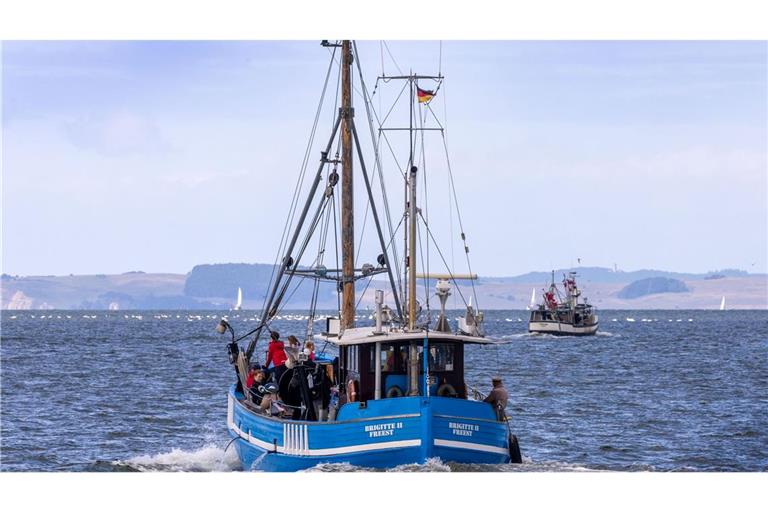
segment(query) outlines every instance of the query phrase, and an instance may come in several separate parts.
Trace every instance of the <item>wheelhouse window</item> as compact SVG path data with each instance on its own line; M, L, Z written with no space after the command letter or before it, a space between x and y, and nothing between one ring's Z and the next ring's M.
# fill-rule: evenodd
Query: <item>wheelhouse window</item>
M396 372L397 356L396 347L392 344L382 344L381 349L381 355L380 364L383 372ZM375 345L371 345L370 350L370 371L374 372L376 367L375 362L375 353L376 355Z
M400 343L398 344L382 344L380 361L382 372L404 374L408 373L409 344ZM455 368L455 343L437 343L429 343L429 372L452 372ZM419 373L423 372L423 346L419 344L416 348L418 355L418 363ZM375 372L376 363L375 348L371 344L370 351L370 373Z
M353 372L358 372L358 346L354 345L346 347L346 369Z
M429 346L429 355L430 353L429 365L430 371L454 371L454 343L436 343Z

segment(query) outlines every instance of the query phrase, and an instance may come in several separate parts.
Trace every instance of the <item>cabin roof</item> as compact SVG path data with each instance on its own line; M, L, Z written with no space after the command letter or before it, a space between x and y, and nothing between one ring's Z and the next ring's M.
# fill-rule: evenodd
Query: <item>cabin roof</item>
M380 342L385 343L394 343L401 341L423 340L426 335L429 338L475 344L500 344L504 342L488 338L443 332L419 330L415 331L387 330L379 334L374 333L375 327L371 326L362 327L346 329L340 337L324 334L316 335L315 338L321 341L326 341L339 346L353 345Z

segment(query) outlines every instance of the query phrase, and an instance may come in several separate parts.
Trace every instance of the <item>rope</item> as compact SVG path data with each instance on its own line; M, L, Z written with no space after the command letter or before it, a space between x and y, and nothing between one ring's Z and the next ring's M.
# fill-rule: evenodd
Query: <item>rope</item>
M287 220L284 226L280 244L278 249L269 280L268 289L272 288L274 281L278 263L286 243L298 204L298 198L306 173L306 171L318 124L327 89L328 84L335 59L335 47L331 54L331 58L328 67L310 135L302 162L300 174L295 187ZM262 317L264 318L268 312L265 311L268 294L266 294L262 305ZM278 281L282 276L277 276Z
M376 174L378 173L380 185L382 192L388 229L391 237L393 232L392 227L392 218L384 180L379 148L379 144L380 138L376 139L373 124L373 120L371 113L378 119L375 109L372 106L372 98L368 95L368 91L363 76L360 59L355 59L357 66L363 93L364 104L366 108L367 119L373 147L375 160L371 181L375 179ZM396 245L392 249L395 266L395 273L398 279L398 286L402 287L399 274L399 260ZM357 47L355 42L352 43L357 54ZM397 294L397 289L392 291ZM366 207L366 219L368 210Z
M464 246L466 259L469 272L472 275L472 269L469 254L469 248L466 242L466 236L464 231L462 219L457 197L450 159L447 147L446 137L444 132L442 132L442 137L443 145L445 153L449 175L451 189L456 209L459 226L461 230L461 238ZM474 280L471 280L472 292L475 302L477 311L480 311Z
M400 68L393 56L386 42L387 41L382 41L385 47L390 58L400 74L402 75L403 73Z
M465 306L469 306L455 278L451 269L448 265L446 260L442 253L439 246L436 241L432 232L424 219L424 217L419 214L422 218L425 223L426 228L427 232L431 237L440 256L449 274L450 278L454 283L459 294Z

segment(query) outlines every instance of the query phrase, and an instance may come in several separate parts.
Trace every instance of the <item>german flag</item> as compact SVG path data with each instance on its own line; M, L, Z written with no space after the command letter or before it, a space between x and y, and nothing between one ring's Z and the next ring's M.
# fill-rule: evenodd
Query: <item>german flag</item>
M420 89L417 85L417 95L419 103L427 103L432 100L435 95L434 91Z

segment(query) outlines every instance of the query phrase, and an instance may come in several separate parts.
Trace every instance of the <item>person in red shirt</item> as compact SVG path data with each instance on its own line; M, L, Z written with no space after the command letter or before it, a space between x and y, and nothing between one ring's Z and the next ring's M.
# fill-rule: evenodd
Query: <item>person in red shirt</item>
M274 366L272 370L274 372L276 381L279 385L280 378L286 369L285 364L287 357L284 348L284 343L279 340L279 333L275 331L271 331L271 339L268 348L265 365L267 368L271 362Z

